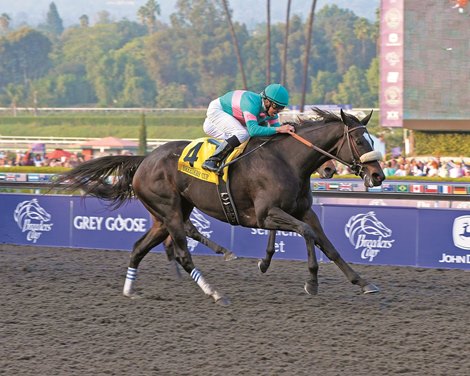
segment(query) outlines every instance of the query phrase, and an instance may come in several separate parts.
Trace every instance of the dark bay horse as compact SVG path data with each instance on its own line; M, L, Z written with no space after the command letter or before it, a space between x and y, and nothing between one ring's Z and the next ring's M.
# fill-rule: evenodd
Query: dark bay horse
M254 138L249 141L243 157L229 168L232 196L237 208L240 225L247 227L291 231L298 233L304 237L307 246L309 278L303 286L308 294L318 294L318 264L314 250L315 245L341 269L351 283L359 285L364 293L378 292L378 288L360 276L345 261L324 233L318 218L311 208L312 202L310 175L328 159L335 159L346 165L364 180L366 187L380 185L385 178L379 163L380 153L374 152L366 127L373 112L360 121L355 117L341 111L341 117L315 108L319 120L303 120L296 126L296 134L302 137L308 147L289 135L276 135L269 139ZM86 194L95 196L109 201L111 206L120 206L135 195L155 218L155 223L135 244L132 251L123 292L125 296L133 297L135 293L135 283L138 265L146 254L170 235L173 240L177 261L206 294L222 305L229 304L229 300L212 286L195 266L187 248L185 223L194 207L221 221L227 221L215 185L177 171L178 160L188 141L175 141L162 145L147 156L109 156L91 160L62 175L56 183L69 182L68 189L83 189ZM113 174L120 177L111 190L103 188L105 178Z
M186 235L191 238L199 242L209 248L217 254L223 254L224 260L228 261L236 259L237 257L233 252L218 244L200 233L189 219L185 224ZM259 260L258 265L261 272L265 273L268 269L275 252L275 248L276 230L270 230L268 239L268 243L266 251L266 255L264 259ZM170 236L168 236L163 243L165 252L171 268L175 276L180 277L180 273L178 268L172 240ZM315 173L322 179L331 179L337 172L335 163L331 160L327 160Z

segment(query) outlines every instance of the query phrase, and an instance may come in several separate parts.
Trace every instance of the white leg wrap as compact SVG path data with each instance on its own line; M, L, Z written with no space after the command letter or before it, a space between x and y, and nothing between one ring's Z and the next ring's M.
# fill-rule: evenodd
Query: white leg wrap
M206 295L208 295L212 296L214 293L214 291L208 282L207 283L202 275L202 274L198 269L194 268L190 274L193 279L203 291Z
M123 290L123 294L126 296L130 296L130 295L134 294L134 286L137 276L137 269L129 267L127 271L125 282Z

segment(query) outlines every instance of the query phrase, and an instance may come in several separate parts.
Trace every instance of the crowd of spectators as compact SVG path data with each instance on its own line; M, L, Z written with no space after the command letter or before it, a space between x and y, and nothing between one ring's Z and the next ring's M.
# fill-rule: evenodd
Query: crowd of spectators
M397 157L381 163L384 173L386 177L401 176L421 176L451 178L470 177L470 158L466 162L465 158L443 159L438 157L421 159L417 158L413 158ZM47 158L47 154L38 153L34 153L30 151L23 152L9 153L0 150L0 166L49 166L53 167L60 166L73 168L84 161L83 156L79 153L52 159ZM344 165L337 163L336 166L338 175L352 174L350 170Z
M69 156L62 156L59 158L48 158L46 153L35 153L28 151L23 152L18 150L14 153L0 150L0 167L25 166L33 166L40 167L44 166L57 167L70 167L72 168L78 165L84 161L83 157L79 154L72 154Z
M387 161L382 161L381 163L385 176L389 178L396 176L421 176L434 177L451 178L470 177L470 162L466 162L464 158L442 159L439 157L418 159L420 158L411 158L397 157ZM337 170L339 175L352 174L347 167L341 165L337 165Z

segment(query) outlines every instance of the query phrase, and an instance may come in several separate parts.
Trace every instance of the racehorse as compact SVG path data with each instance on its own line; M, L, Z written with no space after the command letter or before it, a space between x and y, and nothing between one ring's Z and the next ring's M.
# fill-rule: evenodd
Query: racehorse
M200 232L193 224L191 220L188 220L185 224L186 235L194 241L199 242L209 248L217 254L224 254L224 260L228 261L236 259L237 257L233 252L214 242ZM272 258L275 253L275 245L276 231L272 229L269 233L266 255L264 259L259 260L258 265L261 272L265 273L269 268ZM173 273L176 277L180 277L179 269L178 268L172 240L170 236L168 236L163 243L166 255ZM335 163L331 160L327 160L316 172L321 179L331 179L337 171Z
M354 116L341 111L340 116L314 108L319 120L300 120L296 127L296 133L276 135L267 140L260 137L251 139L241 157L229 167L232 196L238 212L239 224L245 227L292 231L303 236L307 246L309 278L304 285L305 292L313 295L318 293L318 264L314 249L315 245L341 269L351 283L359 285L364 293L378 292L378 288L363 278L344 260L325 234L318 218L311 208L312 200L310 185L310 175L328 159L335 159L344 164L363 179L365 185L369 187L380 185L385 178L379 163L380 153L375 152L366 127L372 112L360 121ZM69 189L83 189L85 193L109 201L111 207L120 206L135 195L155 219L155 223L134 245L123 290L125 296L134 297L137 268L146 254L170 235L173 240L178 263L194 280L206 295L210 296L220 305L228 305L231 301L212 286L195 266L188 250L184 225L194 207L221 221L228 221L219 200L216 186L178 171L177 163L188 141L175 141L164 144L146 156L107 156L87 161L59 177L56 184L67 181ZM113 174L120 176L112 189L103 189L105 178Z

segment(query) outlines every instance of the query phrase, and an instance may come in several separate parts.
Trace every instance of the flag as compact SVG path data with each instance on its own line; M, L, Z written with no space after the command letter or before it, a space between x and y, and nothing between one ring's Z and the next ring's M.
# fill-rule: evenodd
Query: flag
M0 173L0 180L6 180L6 174L2 173Z
M414 184L412 185L411 186L411 192L416 193L424 193L424 186L422 185Z
M339 183L328 183L327 188L328 186L328 190L338 190L339 188Z
M438 185L436 184L427 184L425 187L425 193L438 193Z
M313 190L318 191L325 191L326 189L326 183L320 182L315 182L313 185Z
M467 194L467 191L466 186L454 186L453 189L453 193L456 194Z
M382 192L382 186L376 186L372 187L368 187L367 190L369 192Z
M448 185L439 185L438 189L440 194L450 194L454 191L452 191L452 186Z
M395 184L388 183L384 183L383 185L382 183L382 190L385 192L394 192L396 191L396 187Z
M409 186L406 184L399 184L397 187L397 192L409 192Z
M39 180L39 175L37 174L28 174L28 181L33 182L38 182Z
M354 190L352 188L352 183L340 183L339 188L340 191L350 191Z

